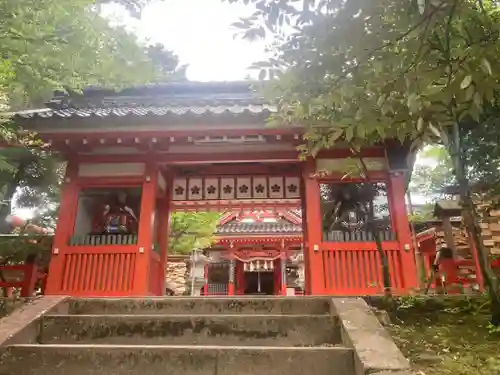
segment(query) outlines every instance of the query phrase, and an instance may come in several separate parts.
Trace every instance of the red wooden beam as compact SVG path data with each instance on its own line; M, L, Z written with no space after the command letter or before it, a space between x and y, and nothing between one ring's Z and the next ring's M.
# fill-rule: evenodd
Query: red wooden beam
M159 164L167 163L173 165L186 165L201 164L226 163L270 162L268 163L285 162L298 162L298 152L294 151L264 151L262 152L228 153L197 154L193 153L179 154L152 154L149 156L143 154L131 155L74 155L72 156L80 162L91 163L107 163L134 162L152 160Z
M79 139L86 138L90 139L111 138L115 139L118 138L138 136L142 138L147 137L152 138L154 137L159 138L172 137L176 138L191 137L218 136L272 135L291 135L295 137L296 134L300 136L304 129L299 128L283 127L266 127L242 128L238 125L226 125L217 129L205 129L201 126L194 128L187 126L188 130L151 130L147 131L138 129L131 128L129 131L125 130L121 131L99 131L95 129L87 131L69 132L59 131L50 131L38 130L38 134L44 139Z
M174 175L177 177L183 177L187 174L191 176L196 174L202 176L212 176L217 177L233 175L238 176L264 175L269 176L275 175L278 176L295 177L300 176L302 169L300 164L297 160L295 163L287 163L283 162L260 164L230 164L224 163L224 165L217 164L211 165L199 165L197 170L197 165L191 165L184 168L181 166L174 170Z

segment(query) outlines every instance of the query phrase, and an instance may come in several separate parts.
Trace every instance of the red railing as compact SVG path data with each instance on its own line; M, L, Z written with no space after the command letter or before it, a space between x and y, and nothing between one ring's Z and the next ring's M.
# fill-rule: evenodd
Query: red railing
M32 297L35 293L35 288L38 281L41 281L41 288L43 294L44 287L45 273L34 263L26 263L28 264L14 265L10 265L0 266L0 271L4 280L0 280L0 289L4 289L4 296L6 291L7 296L12 293L12 288L20 288L20 297Z
M334 295L374 295L383 293L383 285L382 270L380 256L375 243L369 242L335 243L331 242L329 243L323 243L320 248L323 266L324 284L325 294ZM405 284L404 276L402 271L401 252L399 242L383 242L383 248L389 264L389 269L391 277L391 286L394 293L404 290Z
M63 264L63 275L61 288L61 292L70 295L87 295L98 296L96 295L109 296L130 295L133 289L135 267L136 251L135 246L125 250L125 247L104 252L102 248L91 247L87 248L82 247L76 251L74 247L73 252L68 254L60 255L64 257Z

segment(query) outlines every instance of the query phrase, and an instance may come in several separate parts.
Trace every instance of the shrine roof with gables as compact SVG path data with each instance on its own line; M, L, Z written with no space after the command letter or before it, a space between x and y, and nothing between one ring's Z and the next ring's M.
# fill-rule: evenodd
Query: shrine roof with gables
M279 215L282 216L274 222L257 221L251 222L246 222L242 221L237 217L227 220L223 217L220 224L217 229L216 236L221 237L230 236L253 235L264 236L268 235L275 236L279 234L286 235L302 235L301 214L300 210L290 210Z
M191 82L144 86L115 91L98 88L88 88L81 94L70 94L62 92L55 92L53 99L46 103L47 108L17 112L13 118L22 120L39 119L63 119L76 118L81 119L92 118L96 119L134 117L161 117L202 116L206 115L219 116L267 116L276 110L274 106L267 103L251 88L252 82Z
M218 228L216 235L237 235L248 234L263 235L270 234L274 235L279 234L302 234L302 226L288 222L283 220L284 221L274 222L273 223L267 222L253 223L231 222L224 225Z

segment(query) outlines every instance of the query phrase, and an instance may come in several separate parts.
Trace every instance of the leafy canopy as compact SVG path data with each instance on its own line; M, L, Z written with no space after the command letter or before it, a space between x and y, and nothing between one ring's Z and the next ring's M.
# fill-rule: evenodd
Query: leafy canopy
M171 214L170 223L170 231L169 252L176 254L187 254L196 249L204 249L211 246L215 241L215 234L221 215L220 213L212 212L176 212Z
M2 59L0 63L0 90L4 95L4 99L12 109L22 108L28 105L40 105L50 92L55 89L79 90L92 85L122 87L152 81L157 77L155 65L151 61L150 50L139 44L135 36L126 31L124 27L110 25L107 19L100 16L98 5L111 1L76 0L59 1L55 0L0 0L0 12L2 16L0 27ZM121 0L116 2L122 4L137 15L150 0ZM156 55L166 51L156 50Z
M445 187L455 184L455 179L453 173L453 168L451 160L447 151L444 147L437 145L425 147L418 156L424 161L416 164L412 173L412 177L409 188L412 193L418 194L426 197L431 201L439 198L443 198Z
M256 11L251 17L235 23L247 38L264 35L273 37L274 58L254 65L262 70L261 77L278 77L267 86L273 97L278 97L280 111L275 120L281 123L299 121L309 126L305 138L308 144L304 151L312 155L322 148L328 148L340 140L370 142L377 142L387 138L412 139L417 138L425 140L448 137L446 129L454 123L468 119L477 121L486 104L493 101L500 77L500 64L497 57L500 52L500 14L494 1L482 1L480 6L474 0L434 0L423 3L416 0L341 0L305 1L250 0Z

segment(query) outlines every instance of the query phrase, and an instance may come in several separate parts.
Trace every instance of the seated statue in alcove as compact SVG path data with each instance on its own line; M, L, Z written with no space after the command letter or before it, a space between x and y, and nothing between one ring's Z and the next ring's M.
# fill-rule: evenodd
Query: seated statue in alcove
M113 194L96 221L96 225L94 227L94 233L107 234L136 234L138 229L138 220L136 215L132 208L127 205L127 194L123 191L121 191L116 194Z
M326 230L342 229L345 230L359 230L364 224L366 213L365 208L362 203L363 199L362 195L355 187L353 190L353 185L345 185L332 190L329 192L330 203L324 218L324 225Z

